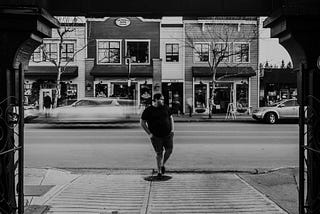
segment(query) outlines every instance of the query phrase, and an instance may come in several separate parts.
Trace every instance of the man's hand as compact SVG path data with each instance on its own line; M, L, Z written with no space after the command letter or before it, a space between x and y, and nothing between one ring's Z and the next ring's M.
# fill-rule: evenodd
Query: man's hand
M152 138L153 136L152 132L151 134L150 132L149 137Z

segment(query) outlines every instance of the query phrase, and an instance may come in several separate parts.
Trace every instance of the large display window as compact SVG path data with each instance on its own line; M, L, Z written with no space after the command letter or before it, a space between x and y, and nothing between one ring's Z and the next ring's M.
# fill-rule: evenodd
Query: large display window
M204 113L202 112L206 111L207 105L207 101L206 96L207 98L207 92L208 88L206 84L200 83L194 85L194 102L195 112L200 113Z
M166 83L162 83L162 93L164 97L164 101L166 105L168 105L171 109L173 113L178 115L183 112L183 83L175 82L168 82Z
M244 84L236 84L236 107L238 112L242 113L246 111L247 111L249 104L249 88L247 83L242 83Z
M143 106L147 107L148 106L152 104L152 84L141 84L140 87L140 105Z

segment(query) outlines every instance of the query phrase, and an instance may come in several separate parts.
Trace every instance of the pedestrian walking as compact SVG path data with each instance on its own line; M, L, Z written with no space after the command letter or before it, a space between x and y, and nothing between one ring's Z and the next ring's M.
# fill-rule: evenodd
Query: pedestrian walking
M171 154L173 149L174 124L174 122L171 111L170 111L169 107L164 104L164 98L162 94L158 93L153 95L153 104L145 109L142 114L140 122L141 125L150 138L152 144L156 154L156 160L158 172L158 177L160 177L166 172L165 165Z
M49 94L50 93L46 93L46 94L43 99L43 103L44 109L45 117L48 118L50 114L50 110L52 107L52 100Z

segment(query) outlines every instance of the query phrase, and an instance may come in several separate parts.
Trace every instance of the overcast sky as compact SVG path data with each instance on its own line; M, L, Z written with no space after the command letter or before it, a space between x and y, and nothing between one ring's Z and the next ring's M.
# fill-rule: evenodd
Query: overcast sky
M275 64L280 66L281 64L282 58L285 62L286 65L291 59L288 53L284 47L280 45L277 38L270 38L270 29L266 28L262 28L262 22L264 18L261 19L260 30L260 47L259 62L263 63L264 64L267 60L271 65Z

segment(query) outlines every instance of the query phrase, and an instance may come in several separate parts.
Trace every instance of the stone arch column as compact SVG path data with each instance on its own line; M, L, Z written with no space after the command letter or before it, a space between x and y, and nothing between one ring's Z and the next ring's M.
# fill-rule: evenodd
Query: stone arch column
M306 191L307 195L306 201L303 208L302 204L300 204L299 213L305 213L305 209L308 214L314 214L320 212L320 136L320 67L317 66L317 60L320 59L320 30L318 26L320 22L320 14L316 15L287 15L278 13L276 16L271 16L265 21L264 26L271 28L271 36L279 39L280 44L284 46L292 58L294 69L299 72L302 63L304 67L302 74L297 76L300 78L304 75L304 100L308 110L307 127L307 159L306 163L307 167L307 173L306 177L307 185ZM302 90L299 90L299 85L301 89L300 79L298 79L298 101L301 102L301 95Z
M8 115L12 111L11 106L16 105L18 101L17 94L17 87L15 83L17 79L17 70L21 67L23 71L28 69L29 60L33 52L42 42L42 38L51 36L51 28L58 27L58 22L51 16L42 9L36 8L25 8L8 8L0 10L0 213L15 213L18 208L15 197L15 192L18 188L15 179L15 170L14 147L14 129L10 124Z

